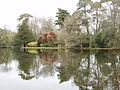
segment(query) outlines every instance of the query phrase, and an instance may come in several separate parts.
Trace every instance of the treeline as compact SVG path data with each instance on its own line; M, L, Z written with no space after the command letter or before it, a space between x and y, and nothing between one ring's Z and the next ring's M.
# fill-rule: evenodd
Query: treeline
M7 46L5 47L13 45L13 38L15 34L15 33L10 31L10 30L6 28L2 29L0 27L0 46Z
M26 44L26 43L34 41L38 41L37 40L40 34L48 33L49 32L53 31L57 33L56 41L62 45L74 47L92 47L107 48L112 47L116 48L119 47L120 43L120 1L118 0L102 0L99 2L94 2L91 0L79 0L79 1L77 4L78 8L71 14L66 10L64 9L58 8L58 12L56 12L56 18L55 22L52 18L38 18L29 14L25 13L20 15L21 16L17 19L19 20L18 31L15 36L14 39L13 45L21 46Z

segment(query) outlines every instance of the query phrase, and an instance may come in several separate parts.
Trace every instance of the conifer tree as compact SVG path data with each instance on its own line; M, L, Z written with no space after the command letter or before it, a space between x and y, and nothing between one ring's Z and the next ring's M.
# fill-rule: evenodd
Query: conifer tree
M32 31L29 27L28 22L28 17L27 19L25 15L25 18L22 22L18 27L18 31L15 38L15 45L20 46L24 46L22 45L26 46L27 43L35 40L35 37Z

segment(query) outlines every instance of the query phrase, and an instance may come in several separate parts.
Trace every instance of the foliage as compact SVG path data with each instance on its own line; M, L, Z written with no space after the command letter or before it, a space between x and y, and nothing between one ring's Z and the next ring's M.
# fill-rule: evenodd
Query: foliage
M15 33L10 31L11 30L4 29L0 29L0 46L11 46L13 44L13 40Z
M37 42L30 42L26 44L28 45L26 46L33 47L37 47Z
M84 11L86 9L87 5L91 3L91 0L79 0L78 5L77 3L78 9L79 10L84 8Z
M79 23L81 23L80 25L80 29L86 31L87 31L88 36L88 40L89 44L92 44L89 46L96 47L119 47L120 43L119 42L120 27L119 29L120 21L120 17L119 19L120 13L120 5L118 4L120 1L118 0L103 0L100 2L93 2L90 0L79 0L78 5L78 11L82 13L81 20ZM92 35L92 36L90 35L91 33Z
M98 33L97 33L94 38L95 38L95 47L103 48L107 47L107 43L110 41L107 41L107 35L104 33L100 33L102 32Z
M37 41L33 41L35 42L31 42L27 43L27 46L30 47L37 47L37 45L38 47ZM45 43L41 43L39 46L41 47L45 47L49 44Z
M65 19L63 25L64 23L63 29L61 31L61 35L59 34L58 33L59 41L68 46L76 46L81 47L86 46L84 47L89 46L87 44L89 43L88 38L89 38L87 34L88 33L83 32L81 28L80 30L81 22L80 24L81 20L82 13L78 12L80 11L75 11L73 14Z
M48 32L50 33L41 34L38 39L37 44L38 46L42 46L40 45L43 44L42 47L45 46L54 46L54 42L56 41L56 33L54 32Z
M23 15L22 13L18 19L19 21L23 20L27 20L31 17L33 17L33 16L27 13L24 13Z
M47 18L41 18L33 17L33 19L29 22L29 26L35 36L36 39L38 39L39 35L42 34L50 32L55 30L55 28L53 20L51 17Z
M28 22L24 20L21 25L18 26L18 32L17 33L14 41L15 45L20 46L25 45L30 42L35 40L35 38L27 23Z
M70 13L66 10L59 8L58 7L58 12L56 14L57 20L55 20L55 23L57 26L58 24L61 29L63 27L63 23L66 17L71 15L69 14Z

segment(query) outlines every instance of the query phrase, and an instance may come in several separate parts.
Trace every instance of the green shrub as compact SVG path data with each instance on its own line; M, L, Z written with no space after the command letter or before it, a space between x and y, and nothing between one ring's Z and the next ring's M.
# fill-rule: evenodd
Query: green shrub
M47 44L40 44L40 47L47 47Z
M107 44L109 40L108 41L107 34L100 32L101 33L97 33L94 38L95 38L95 46L100 48L104 48L107 47Z

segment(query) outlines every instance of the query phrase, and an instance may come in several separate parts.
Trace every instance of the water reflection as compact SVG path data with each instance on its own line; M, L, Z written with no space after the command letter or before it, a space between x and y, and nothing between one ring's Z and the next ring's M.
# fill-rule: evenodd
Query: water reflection
M6 72L10 70L11 70L11 67L10 69L9 64L13 59L13 57L11 52L13 52L9 49L0 49L0 70L4 71L2 72Z
M14 52L15 58L18 62L19 63L18 67L19 71L19 75L20 75L22 79L27 80L32 79L34 76L32 73L34 66L34 61L35 55L30 54L26 52L23 51L25 50L14 49Z
M119 90L120 88L120 52L118 51L84 51L64 50L43 50L35 51L33 52L38 52L34 54L27 50L21 50L17 49L13 50L9 49L0 49L0 70L3 71L7 72L11 70L11 69L9 66L10 63L14 60L15 60L18 62L18 66L17 67L19 71L18 74L23 80L30 80L34 78L39 79L40 77L44 77L48 78L49 77L53 77L57 72L57 78L59 79L59 83L61 84L65 82L67 82L71 80L75 85L79 87L79 90Z

